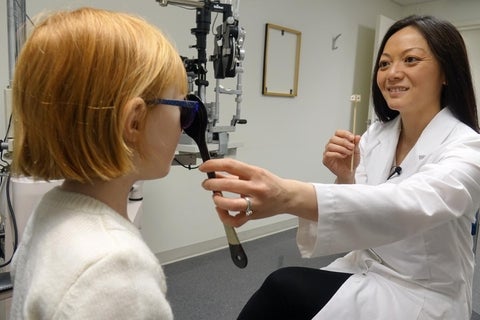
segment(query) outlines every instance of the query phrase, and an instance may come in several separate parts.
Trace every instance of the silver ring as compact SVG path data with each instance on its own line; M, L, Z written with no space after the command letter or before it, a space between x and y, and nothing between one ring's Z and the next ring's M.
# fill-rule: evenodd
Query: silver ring
M247 203L247 207L245 211L247 217L248 216L249 216L253 214L252 205L251 199L248 197L244 197L244 199L245 199Z

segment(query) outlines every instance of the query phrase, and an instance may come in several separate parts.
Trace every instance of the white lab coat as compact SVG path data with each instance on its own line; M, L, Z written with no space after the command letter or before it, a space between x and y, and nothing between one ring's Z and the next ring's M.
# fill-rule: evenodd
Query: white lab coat
M401 320L423 319L460 320L470 319L472 307L472 285L474 265L472 246L471 226L475 213L480 208L480 135L456 119L446 107L427 126L416 144L401 164L402 172L387 181L394 162L394 156L400 130L400 117L387 123L375 122L362 137L360 144L361 160L356 173L357 184L349 185L314 184L318 202L318 223L300 218L297 240L302 257L310 257L352 251L324 269L335 271L353 273L321 311L315 316L314 320L335 319L349 320L378 319Z

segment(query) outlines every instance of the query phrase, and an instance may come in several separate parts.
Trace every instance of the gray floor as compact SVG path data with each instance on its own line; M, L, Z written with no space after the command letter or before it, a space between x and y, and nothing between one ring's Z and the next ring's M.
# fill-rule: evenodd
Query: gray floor
M302 259L298 252L295 241L295 230L290 230L242 244L249 260L247 267L243 269L237 268L230 259L230 255L227 249L214 252L164 266L165 273L167 277L168 289L167 295L172 307L176 320L228 320L235 319L246 301L272 271L284 266L301 266L320 267L326 265L335 258L334 256L311 259ZM478 311L480 301L475 301L479 296L478 291L474 295L474 309ZM480 276L477 272L475 280L477 290L480 288ZM480 320L480 315L474 314L471 320Z

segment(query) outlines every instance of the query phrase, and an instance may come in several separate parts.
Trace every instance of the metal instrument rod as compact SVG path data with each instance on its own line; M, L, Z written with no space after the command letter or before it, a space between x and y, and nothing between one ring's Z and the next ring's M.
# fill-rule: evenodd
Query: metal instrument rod
M214 125L218 120L219 122L220 112L220 80L218 79L216 79L215 101L214 108L215 108L212 113L213 113L213 121Z
M169 4L180 5L192 7L197 8L202 8L204 7L204 3L202 2L190 0L157 0L161 6L166 6Z
M243 91L242 82L242 77L243 69L241 61L238 68L237 66L237 88L236 86L237 91L235 100L236 102L236 119L240 119L241 117L241 104L243 99L242 96L242 89Z
M8 39L9 72L10 86L13 79L15 66L17 57L26 38L26 33L25 29L26 21L26 0L7 0Z

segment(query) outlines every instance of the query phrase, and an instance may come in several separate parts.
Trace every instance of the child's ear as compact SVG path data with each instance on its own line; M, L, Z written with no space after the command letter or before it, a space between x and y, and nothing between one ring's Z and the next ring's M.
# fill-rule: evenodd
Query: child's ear
M141 125L144 120L146 111L146 105L143 99L139 97L135 97L128 101L124 108L125 118L124 136L127 142L136 142L140 135Z

